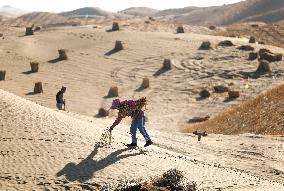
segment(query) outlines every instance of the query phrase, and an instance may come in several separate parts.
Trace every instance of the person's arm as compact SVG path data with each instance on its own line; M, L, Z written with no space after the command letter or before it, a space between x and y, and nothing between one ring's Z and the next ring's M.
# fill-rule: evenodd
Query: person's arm
M110 130L113 130L115 126L117 126L121 121L123 117L122 116L119 111L118 116L113 124L110 128Z

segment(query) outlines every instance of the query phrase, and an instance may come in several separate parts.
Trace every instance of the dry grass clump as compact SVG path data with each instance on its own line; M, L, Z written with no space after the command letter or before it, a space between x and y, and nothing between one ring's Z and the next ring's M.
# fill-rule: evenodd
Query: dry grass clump
M245 51L254 51L254 47L253 47L249 45L243 45L237 48L237 49Z
M5 70L1 71L0 72L0 81L4 81L5 80L6 72Z
M166 172L160 177L157 177L153 179L154 180L148 182L144 182L140 180L136 181L121 181L123 182L116 184L118 185L113 184L107 185L102 188L102 190L107 191L107 190L124 191L196 191L197 189L196 183L185 178L183 172L176 169L171 169Z
M35 73L39 71L39 63L37 62L30 62L31 70L32 73Z
M98 112L98 115L96 116L103 117L107 117L109 115L109 111L104 108L100 108Z
M213 49L210 42L208 41L204 41L203 43L202 41L201 47L200 45L199 50L208 50Z
M111 98L112 97L118 97L119 96L118 93L118 87L116 86L114 86L110 88L108 93L107 97Z
M179 34L180 33L185 33L184 28L183 26L178 26L177 31L175 31Z
M256 60L258 57L258 53L256 52L251 52L250 51L248 60L253 61L251 60Z
M26 36L33 35L34 35L33 27L26 27L26 31L25 34Z
M284 135L284 122L283 118L284 114L284 109L283 105L284 101L284 85L280 85L247 101L239 105L232 107L226 111L219 114L207 121L206 122L190 126L182 131L184 132L205 131L210 132L208 133L226 134L230 135L235 134L250 133L259 134Z
M223 85L218 85L213 87L215 88L214 89L216 93L224 93L229 91L229 88Z
M142 81L141 87L139 88L144 89L149 88L150 84L150 81L148 77L144 77Z
M265 49L260 49L259 51L259 55L261 60L266 60L270 62L273 62L282 61L282 54L275 54L270 51L271 50Z
M237 91L232 90L228 91L228 98L231 99L235 99L240 97L240 92L238 91Z
M170 59L164 59L163 65L163 69L167 70L171 70L172 66L172 60Z
M39 93L43 93L43 87L42 82L36 82L34 86L34 92L35 94Z
M119 31L120 30L119 23L115 22L113 22L112 27L112 31Z
M201 90L199 94L201 98L208 98L212 95L211 94L208 90L204 89L202 90Z
M256 38L254 37L250 37L249 42L250 43L256 43Z
M225 41L221 41L218 45L219 46L228 47L232 46L236 46L229 40L223 40Z
M119 51L124 49L123 45L121 41L116 41L115 44L114 50Z
M64 49L59 49L58 51L59 55L59 59L62 60L67 60L68 58L66 52L66 50Z
M260 60L258 68L257 67L256 73L263 74L272 72L271 71L270 66L268 61L264 60Z

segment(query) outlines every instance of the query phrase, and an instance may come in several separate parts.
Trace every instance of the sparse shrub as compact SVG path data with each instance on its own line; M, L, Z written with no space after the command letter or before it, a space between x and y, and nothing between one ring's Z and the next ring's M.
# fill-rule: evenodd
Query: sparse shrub
M43 87L42 82L36 82L34 88L34 92L35 94L39 93L43 93Z
M235 99L239 97L240 97L240 93L241 92L237 91L230 90L229 92L228 90L228 95L229 99Z
M218 45L219 46L229 47L230 46L234 46L234 44L229 40L223 40L225 41L221 41Z
M33 35L34 35L33 27L26 27L26 31L25 34L26 36Z
M209 98L211 95L209 91L205 89L201 90L199 94L201 98Z
M115 22L113 22L112 29L112 31L119 31L120 30L119 23Z
M210 42L208 41L204 41L206 42L202 42L201 47L200 45L199 50L208 50L213 49Z
M110 88L108 93L107 97L111 97L109 98L114 97L118 97L118 87L114 86Z
M163 65L163 69L167 70L171 70L172 66L172 60L168 59L164 59Z
M119 51L124 49L123 45L121 41L116 41L115 44L115 48L114 49L118 51Z
M37 62L30 62L31 70L31 72L35 73L39 71L39 63Z
M260 60L259 65L256 71L256 73L264 74L265 73L270 73L271 71L269 64L269 62L265 60Z
M4 81L5 80L6 72L5 70L3 71L4 70L0 71L0 81Z
M68 58L66 52L66 50L64 49L59 49L58 51L59 55L59 59L62 60L67 60Z
M254 37L250 37L249 42L250 43L256 43L256 38Z
M249 45L243 45L237 48L237 49L245 51L254 51L254 47L253 47Z
M183 26L178 26L177 31L177 33L184 33L185 32Z
M98 112L98 116L103 117L107 117L109 115L109 111L104 108L100 108Z
M257 59L258 55L258 53L256 52L251 52L250 51L248 60L252 60L250 61Z
M149 88L150 84L150 81L148 77L144 77L142 81L141 88L142 89L144 89Z

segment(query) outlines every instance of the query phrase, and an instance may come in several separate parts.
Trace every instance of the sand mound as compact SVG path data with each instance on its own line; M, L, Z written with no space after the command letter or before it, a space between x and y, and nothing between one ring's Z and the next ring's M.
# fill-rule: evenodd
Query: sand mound
M201 124L195 125L186 129L185 132L192 132L196 130L200 131L204 130L210 133L227 134L253 133L258 134L265 134L284 135L284 131L283 129L284 123L282 119L284 114L284 110L282 106L281 106L284 100L284 85L281 85L248 101L243 104L234 107Z
M196 182L199 188L208 188L227 187L233 184L236 189L241 188L248 190L252 190L255 188L264 188L272 190L281 190L284 186L273 181L273 183L235 169L215 167L215 162L211 161L204 162L193 159L176 151L181 150L185 151L183 146L187 146L180 143L176 144L179 140L186 138L188 140L188 136L175 137L172 133L168 135L152 133L154 137L159 137L159 146L152 146L147 149L142 148L136 149L127 149L122 142L126 142L130 139L123 124L114 130L113 134L112 144L108 147L101 147L100 143L102 134L111 121L91 118L96 122L87 122L88 118L84 119L84 121L68 116L61 112L57 112L13 95L4 91L0 90L0 140L1 144L0 167L0 190L78 190L87 189L100 190L107 183L116 183L131 180L146 180L150 177L154 177L162 174L170 169L175 168L184 172L184 178ZM166 174L160 182L164 183L165 177L172 178ZM168 137L174 138L172 142ZM172 150L165 148L177 148ZM190 153L196 149L190 149ZM210 146L212 149L212 142Z

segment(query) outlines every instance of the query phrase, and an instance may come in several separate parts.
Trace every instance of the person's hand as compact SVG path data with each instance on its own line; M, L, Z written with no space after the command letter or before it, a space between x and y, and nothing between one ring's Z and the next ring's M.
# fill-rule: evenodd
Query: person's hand
M114 125L110 126L110 129L108 130L112 131L114 129Z

